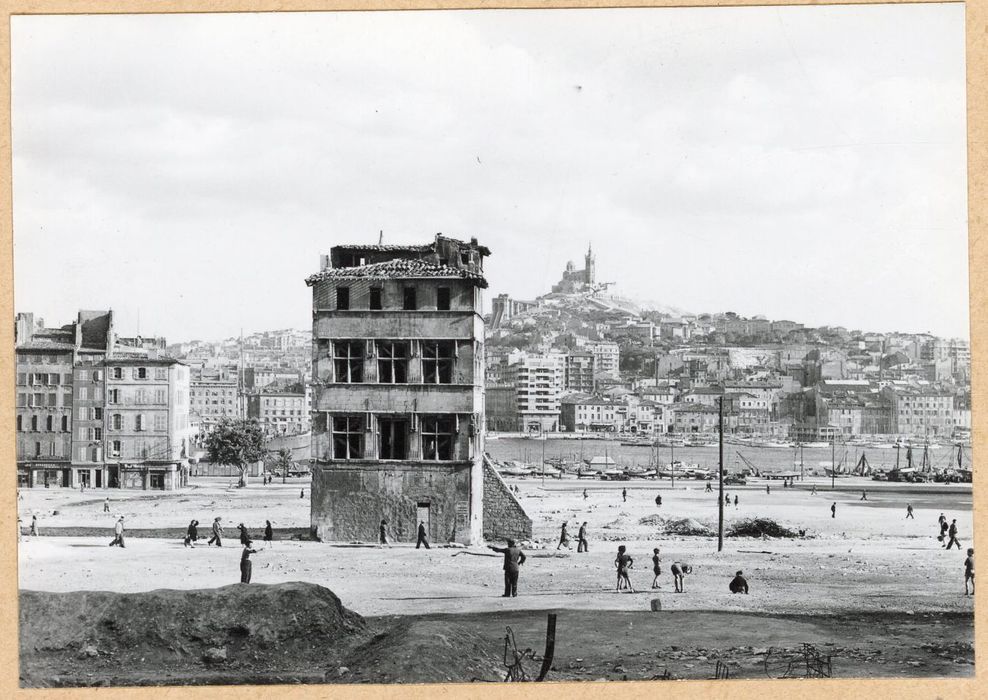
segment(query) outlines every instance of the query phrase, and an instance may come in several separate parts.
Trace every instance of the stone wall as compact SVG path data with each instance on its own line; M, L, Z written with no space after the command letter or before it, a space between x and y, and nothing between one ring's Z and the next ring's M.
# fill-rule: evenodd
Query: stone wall
M509 537L518 541L530 540L532 536L532 521L508 487L489 461L485 456L484 461L483 529L484 540L494 543L502 542Z

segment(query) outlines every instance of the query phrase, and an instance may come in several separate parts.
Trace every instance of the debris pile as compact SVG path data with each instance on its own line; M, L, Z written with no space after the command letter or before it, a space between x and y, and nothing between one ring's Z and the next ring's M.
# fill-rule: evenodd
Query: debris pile
M662 528L663 533L670 535L693 536L710 536L715 534L711 527L693 518L684 518L682 519L670 519L663 523Z
M773 519L767 518L748 518L735 523L726 531L727 537L760 537L793 538L799 537L798 533L783 526Z

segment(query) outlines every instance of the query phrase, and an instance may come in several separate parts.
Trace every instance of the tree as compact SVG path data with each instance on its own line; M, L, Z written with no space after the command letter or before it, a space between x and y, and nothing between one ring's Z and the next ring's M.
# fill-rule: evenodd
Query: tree
M264 454L264 436L260 426L256 420L222 420L206 438L206 448L209 460L214 463L236 466L240 473L239 487L245 487L247 483L247 473L249 465L262 459Z
M278 453L278 458L277 462L283 473L283 483L286 482L288 472L292 462L292 452L286 448L282 448Z

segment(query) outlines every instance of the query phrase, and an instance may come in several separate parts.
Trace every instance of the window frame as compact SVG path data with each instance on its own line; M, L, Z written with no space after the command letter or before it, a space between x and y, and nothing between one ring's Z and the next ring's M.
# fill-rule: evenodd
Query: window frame
M331 348L335 382L353 384L364 383L364 350L362 341L346 340L336 340L332 342ZM346 354L338 354L338 350L344 349L345 345Z
M422 382L426 384L453 384L456 355L455 341L445 340L431 340L421 342ZM448 350L448 355L442 354L442 350Z
M381 286L371 286L369 289L369 310L383 310L384 296L384 288Z
M346 461L364 459L364 421L363 416L348 414L330 416L330 430L332 459ZM343 454L339 454L341 449Z
M402 298L402 310L411 311L417 310L417 288L413 286L403 287Z
M336 310L350 310L351 306L350 286L337 286L335 292Z
M409 378L410 344L406 341L376 340L375 347L377 357L378 375L377 380L379 384L409 384ZM400 348L402 354L396 354Z
M457 423L455 415L441 414L437 415L424 415L419 418L422 452L422 459L429 461L454 461L456 455Z
M452 294L451 288L447 286L437 287L437 302L436 300L437 310L446 311L451 310Z
M378 433L378 456L379 460L405 461L409 460L410 444L409 446L410 422L407 416L397 416L388 415L378 417L377 421Z

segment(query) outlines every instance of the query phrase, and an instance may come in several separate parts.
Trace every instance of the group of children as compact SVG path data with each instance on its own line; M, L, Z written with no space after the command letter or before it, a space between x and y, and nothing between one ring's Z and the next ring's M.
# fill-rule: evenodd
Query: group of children
M634 562L625 545L619 545L615 562L617 572L617 591L626 590L636 592L631 582L629 572L633 568ZM684 592L684 576L692 572L692 566L676 560L671 566L675 592L680 593ZM653 573L652 589L660 588L658 581L661 574L661 561L659 548L654 548L652 557ZM747 584L745 584L745 593L747 593ZM738 575L742 574L739 570Z

